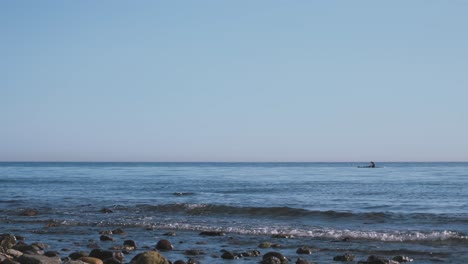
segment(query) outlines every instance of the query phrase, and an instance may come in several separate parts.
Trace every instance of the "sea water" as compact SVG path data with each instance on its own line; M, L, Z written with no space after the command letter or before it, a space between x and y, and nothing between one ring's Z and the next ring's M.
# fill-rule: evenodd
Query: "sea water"
M185 259L184 250L201 248L206 255L196 257L203 263L225 263L219 250L240 251L257 248L260 242L269 241L282 247L273 249L260 249L262 253L278 250L293 260L297 257L296 248L306 245L315 251L305 258L318 263L332 263L333 256L349 253L356 255L356 260L364 260L370 255L378 255L390 258L396 255L406 255L414 259L416 263L468 263L468 163L378 163L379 168L358 168L359 163L0 163L0 233L10 233L25 236L29 242L41 241L49 244L56 250L89 250L89 245L94 243L104 248L119 244L125 239L134 239L141 247L127 257L127 263L134 254L153 247L159 239L170 239L176 250L164 254L172 260ZM112 242L99 242L99 231L123 228L126 234ZM208 230L226 232L226 237L202 237L197 233ZM240 263L258 263L262 258L237 259ZM36 209L38 214L34 216L22 216L25 209ZM286 234L294 236L288 239L272 238L276 234ZM168 231L176 233L176 237L164 237ZM113 213L102 213L103 208L109 209Z

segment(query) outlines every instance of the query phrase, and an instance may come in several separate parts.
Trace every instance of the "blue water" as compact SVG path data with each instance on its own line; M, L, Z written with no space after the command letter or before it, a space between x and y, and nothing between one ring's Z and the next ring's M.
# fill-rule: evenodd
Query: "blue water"
M409 255L418 263L461 263L468 258L466 251L468 242L468 163L379 163L376 169L357 168L358 163L0 163L0 233L15 233L40 241L45 241L58 248L86 248L89 239L99 239L98 231L117 227L126 228L129 237L152 247L166 230L178 233L177 241L183 241L179 249L166 254L173 259L184 259L183 250L192 247L196 248L200 239L198 232L204 230L216 230L226 232L231 242L218 238L204 248L213 254L219 253L220 245L229 244L233 250L256 249L259 242L270 240L273 234L292 234L296 238L279 241L291 259L296 258L295 249L302 245L312 245L318 251L308 258L318 263L330 263L334 255L350 252L364 260L370 253L390 257L397 254ZM226 261L209 255L202 257L203 263L222 263ZM32 207L40 213L36 216L22 216L21 211ZM257 263L259 259L241 259L242 263ZM99 212L105 207L113 212L106 214ZM234 240L244 242L230 243Z

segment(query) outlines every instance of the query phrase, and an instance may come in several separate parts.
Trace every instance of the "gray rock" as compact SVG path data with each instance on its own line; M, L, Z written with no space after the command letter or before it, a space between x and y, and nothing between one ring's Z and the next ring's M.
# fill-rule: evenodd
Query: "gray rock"
M296 264L309 264L311 263L306 260L301 258L298 258L295 263Z
M13 249L9 249L5 252L9 255L15 258L19 258L19 257L24 254L20 251Z
M49 257L41 255L36 255L24 254L18 258L17 261L22 264L61 264L61 259L58 257Z
M0 235L0 252L7 252L5 251L11 248L15 245L17 241L15 236L8 234L2 234L4 235Z
M104 261L105 260L110 258L114 258L118 260L121 263L123 263L125 256L124 258L124 254L120 251L106 250L98 249L94 249L90 252L89 257L91 257L98 258Z
M146 251L148 252L141 253L137 255L131 260L130 264L169 264L170 262L162 255L158 252L154 251Z
M296 253L299 254L312 254L312 250L310 248L306 247L302 247L298 249L297 249Z
M137 248L137 243L133 240L125 240L123 243L124 246L127 247L135 249Z
M156 246L156 249L160 250L167 251L173 250L173 246L169 240L163 239L159 241L158 242Z
M355 256L349 253L346 253L346 254L338 256L336 256L332 259L335 261L349 262L354 261Z
M202 232L198 235L205 236L225 236L225 233L220 231L204 231Z
M27 208L29 209L24 209L19 212L19 215L22 216L36 216L40 213L39 212L37 209L31 208Z
M111 236L107 235L101 235L100 238L101 241L112 241L114 240Z
M396 256L391 259L400 263L405 262L411 262L414 260L406 256Z
M239 257L233 253L228 251L225 251L221 256L222 259L238 259Z
M288 263L288 259L285 256L278 252L269 252L264 255L263 256L263 263L266 264L276 264L278 259L280 264L286 264Z

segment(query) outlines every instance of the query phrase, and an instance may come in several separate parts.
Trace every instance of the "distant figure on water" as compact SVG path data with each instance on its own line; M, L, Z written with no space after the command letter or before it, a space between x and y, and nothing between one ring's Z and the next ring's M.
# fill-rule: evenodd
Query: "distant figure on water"
M371 168L375 168L376 167L374 162L372 161L370 161L370 163L369 167Z

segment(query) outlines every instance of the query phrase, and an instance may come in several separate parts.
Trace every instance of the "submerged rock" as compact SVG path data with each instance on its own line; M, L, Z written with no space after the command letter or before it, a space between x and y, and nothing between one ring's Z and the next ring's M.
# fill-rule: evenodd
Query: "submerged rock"
M396 256L392 258L392 260L400 262L400 263L405 262L411 262L414 260L406 256Z
M99 249L94 249L90 252L89 257L91 257L98 258L104 261L105 260L110 258L114 258L120 262L121 264L124 260L124 254L120 251L105 250Z
M355 256L353 254L347 253L346 254L338 256L336 256L332 259L335 261L349 262L354 261Z
M27 208L29 209L24 209L20 211L19 215L22 216L36 216L40 213L39 212L37 209L31 208Z
M22 264L61 264L61 259L58 257L49 257L41 255L34 255L28 254L24 254L18 258L17 261Z
M87 263L92 264L103 264L103 261L101 259L93 257L82 257L78 260L80 260Z
M198 235L205 236L223 236L227 235L223 232L219 231L204 231L202 232Z
M163 239L159 241L158 242L156 246L156 249L167 251L173 250L173 246L171 242L169 240Z
M267 252L263 257L263 264L275 264L277 263L282 264L286 264L288 263L288 259L285 256L278 252Z
M112 236L106 235L101 235L100 238L101 241L112 241L115 239L111 237Z
M296 253L299 254L312 254L312 250L310 248L306 247L302 247L298 249L297 249Z
M131 260L130 264L168 264L171 262L168 260L162 255L158 252L154 251L146 251L148 252L141 253L137 255Z

